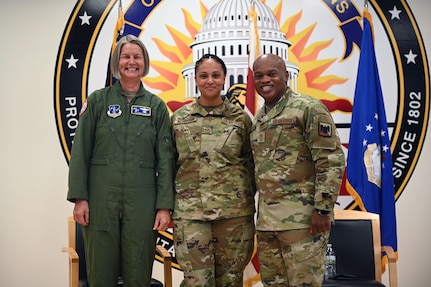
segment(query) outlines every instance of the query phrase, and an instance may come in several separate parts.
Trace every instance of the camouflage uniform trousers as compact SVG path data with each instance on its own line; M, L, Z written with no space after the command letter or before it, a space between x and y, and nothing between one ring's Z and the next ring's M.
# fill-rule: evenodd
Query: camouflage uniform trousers
M269 286L286 287L321 287L324 278L326 249L329 238L329 232L322 233L311 235L308 228L290 231L257 231L258 251L258 256L260 264L261 281L265 287Z
M254 246L254 239L255 229L253 215L230 219L207 221L176 219L174 221L174 230L173 234L175 249L175 255L178 262L184 272L184 279L180 286L183 287L243 287L243 271L251 258Z

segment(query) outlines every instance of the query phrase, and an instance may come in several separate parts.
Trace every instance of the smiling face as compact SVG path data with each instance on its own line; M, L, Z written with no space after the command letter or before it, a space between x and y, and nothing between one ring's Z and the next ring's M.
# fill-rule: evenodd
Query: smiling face
M119 58L119 68L122 80L138 80L140 81L143 74L145 62L143 52L139 45L132 43L127 43L122 46Z
M253 66L254 80L254 85L256 90L265 100L265 105L274 105L283 95L286 92L288 85L287 86L288 74L284 61L279 57L275 55L269 54L262 56L255 61Z
M225 82L225 74L221 64L213 59L209 58L202 61L196 70L196 74L195 78L196 84L201 94L200 101L202 105L212 106L222 104L221 93L222 89Z

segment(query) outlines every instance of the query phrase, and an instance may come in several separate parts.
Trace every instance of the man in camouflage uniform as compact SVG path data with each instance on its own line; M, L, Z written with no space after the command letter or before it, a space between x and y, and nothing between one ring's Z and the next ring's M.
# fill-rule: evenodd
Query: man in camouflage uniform
M177 260L184 272L184 279L180 286L197 287L239 287L243 285L243 272L253 253L255 228L254 221L255 206L254 201L255 191L253 183L253 165L249 134L251 126L251 119L241 108L232 104L220 95L226 75L226 67L222 60L214 55L204 55L195 65L197 87L201 90L201 96L191 103L184 106L175 112L171 118L177 155L176 194L174 214L173 213L175 252Z
M334 122L330 113L320 101L311 97L294 93L288 86L288 73L283 59L275 55L270 54L261 56L253 65L255 90L265 99L265 104L257 113L254 120L251 135L251 141L255 165L255 175L259 197L257 225L258 252L261 269L261 279L264 286L296 287L301 286L321 286L323 281L325 253L330 231L334 205L337 199L345 165L344 156Z

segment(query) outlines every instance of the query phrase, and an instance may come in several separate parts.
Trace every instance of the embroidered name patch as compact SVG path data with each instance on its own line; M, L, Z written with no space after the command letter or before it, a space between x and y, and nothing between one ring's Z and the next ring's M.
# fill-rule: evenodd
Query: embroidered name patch
M321 122L319 124L319 135L323 137L331 137L332 135L332 129L331 125L332 124Z
M151 108L149 107L133 105L131 108L131 114L135 115L144 116L151 116Z

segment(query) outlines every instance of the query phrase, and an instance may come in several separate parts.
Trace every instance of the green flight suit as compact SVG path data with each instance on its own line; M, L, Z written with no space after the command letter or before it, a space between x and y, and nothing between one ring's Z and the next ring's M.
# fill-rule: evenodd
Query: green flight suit
M157 209L174 209L174 163L172 135L169 114L165 104L161 99L146 90L142 85L133 100L129 103L123 93L120 83L118 82L112 86L93 92L88 98L81 113L72 148L69 175L69 188L67 199L72 202L78 199L85 199L89 201L90 219L89 227L82 227L86 252L88 278L91 286L115 286L121 268L125 287L150 286L151 275L155 252L157 232L152 230Z

